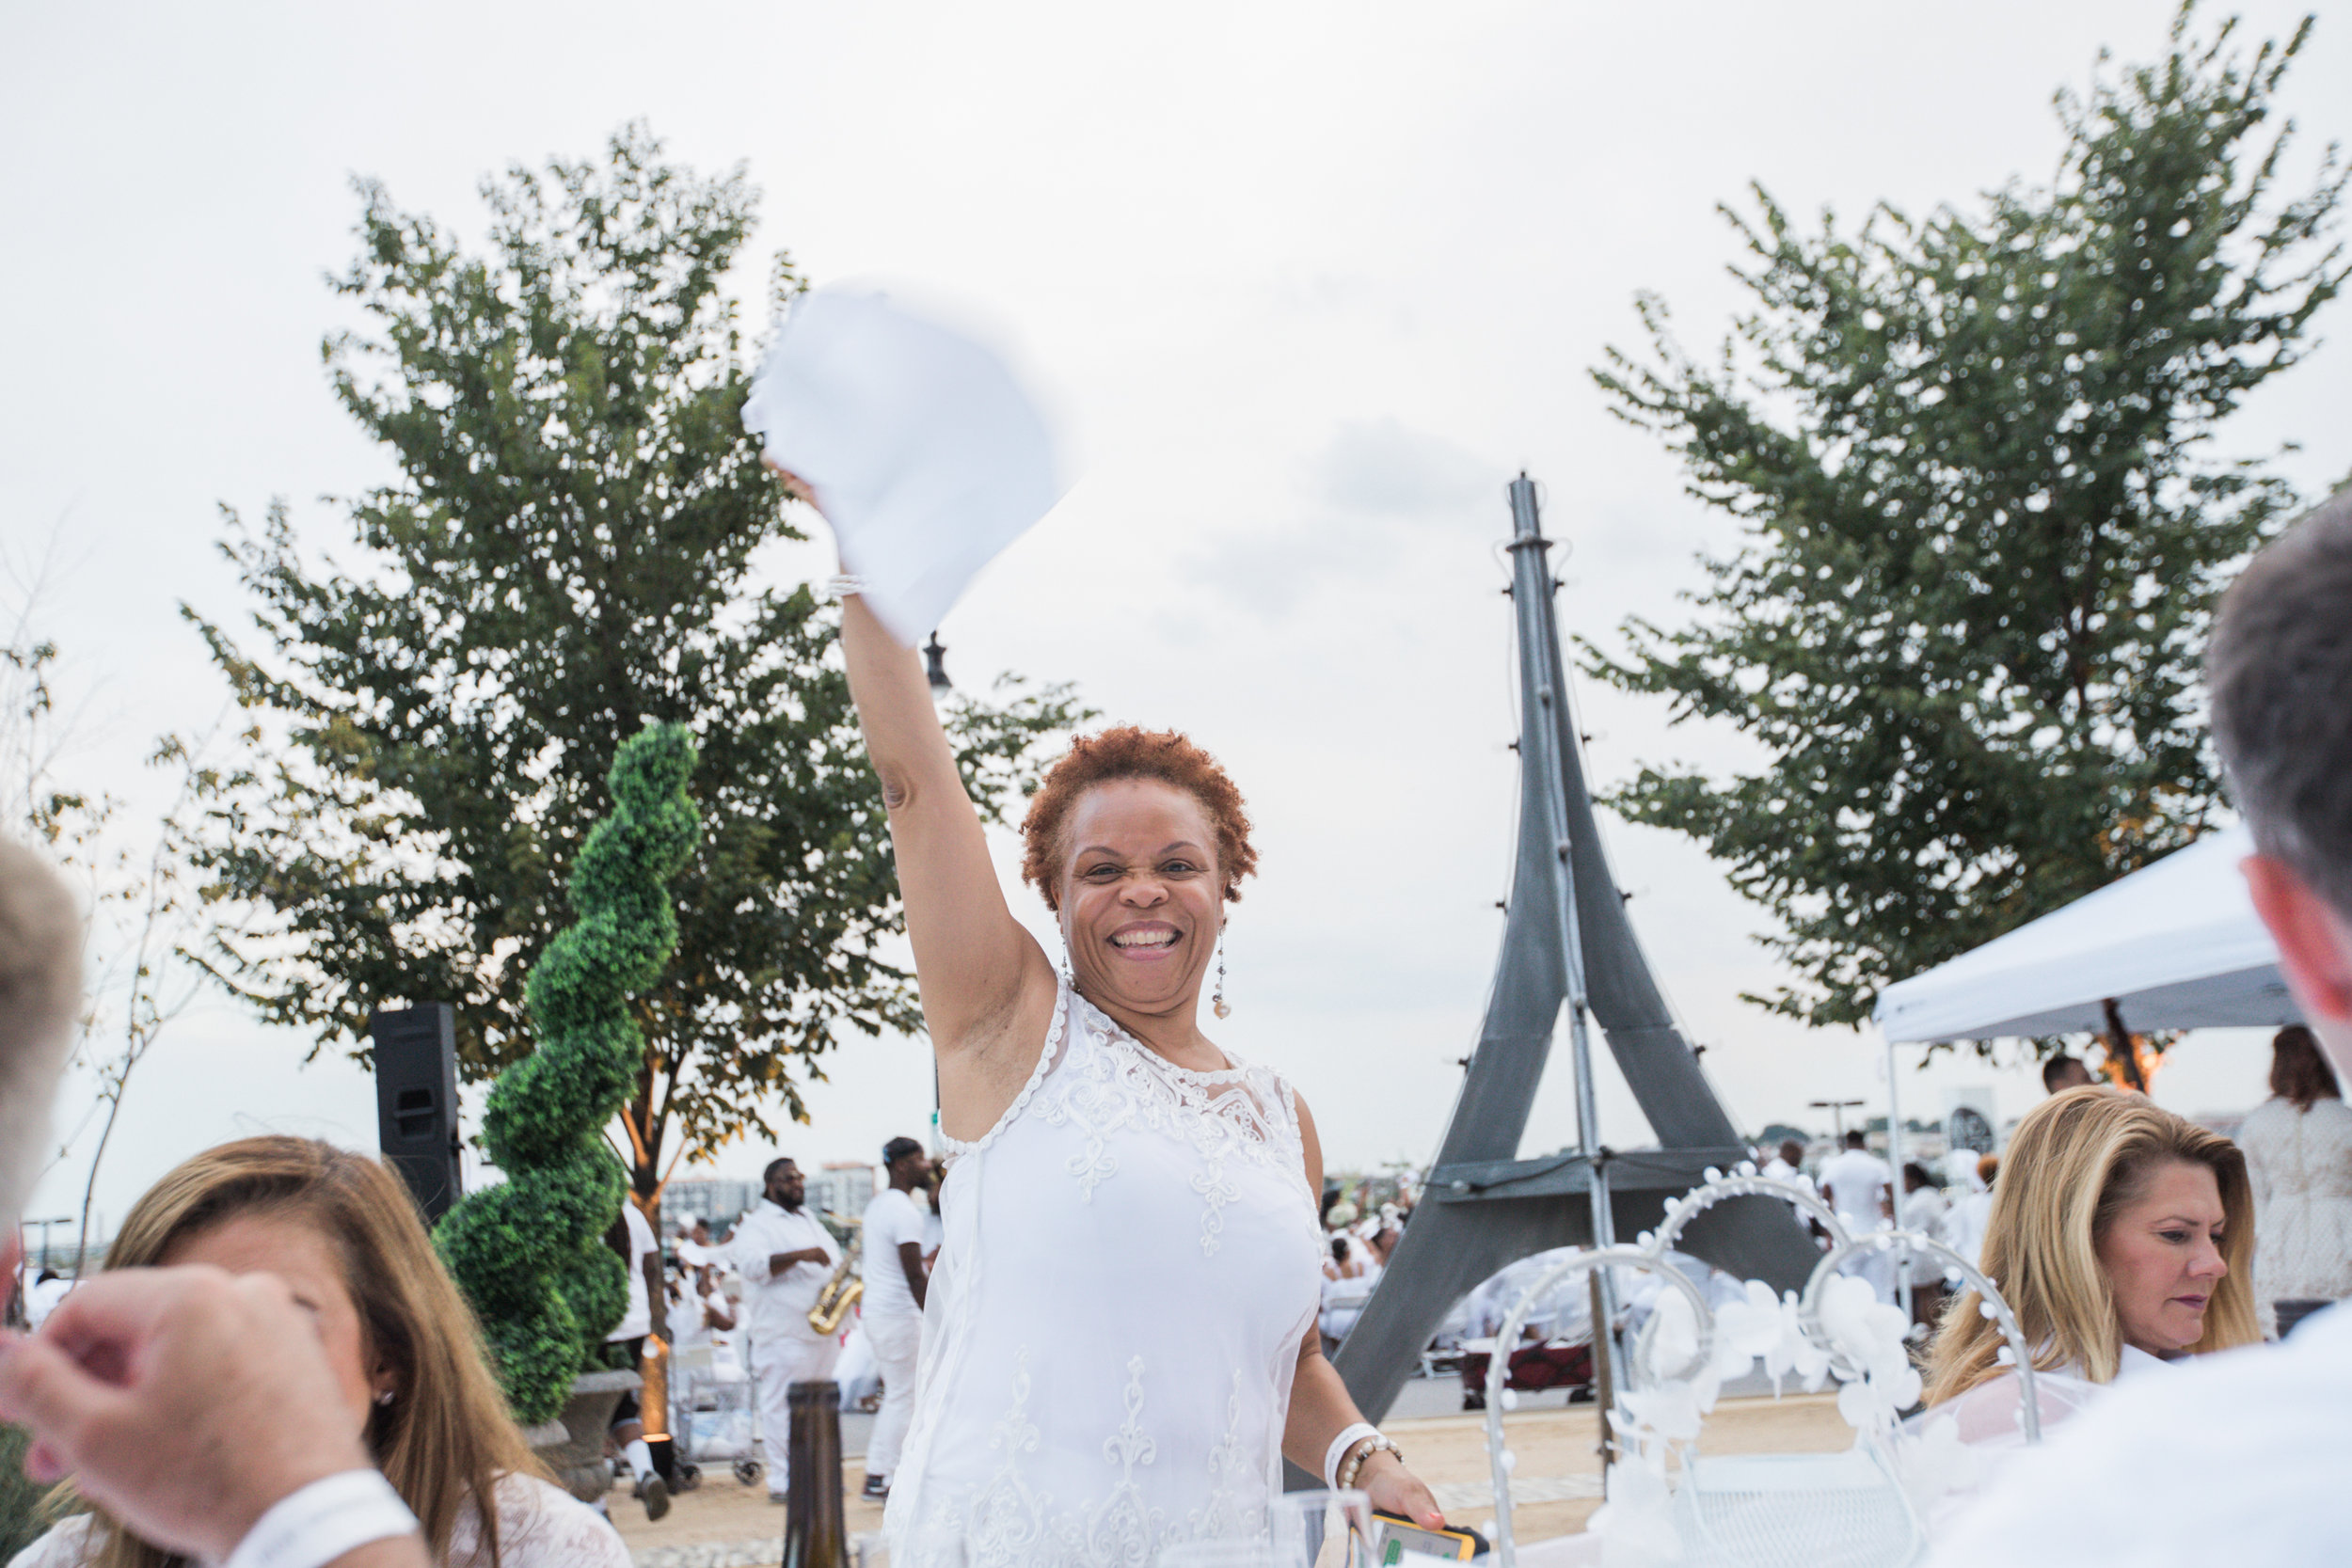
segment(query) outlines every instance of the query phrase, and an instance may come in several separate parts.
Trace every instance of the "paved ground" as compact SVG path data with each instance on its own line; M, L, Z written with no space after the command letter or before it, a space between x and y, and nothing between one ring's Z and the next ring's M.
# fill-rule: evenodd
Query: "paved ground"
M699 1490L680 1496L665 1521L649 1525L626 1487L616 1488L607 1501L641 1568L717 1568L779 1563L784 1511L767 1501L764 1484L743 1487L714 1465ZM1517 1536L1525 1543L1580 1530L1600 1497L1595 1417L1590 1406L1561 1407L1556 1398L1530 1400L1505 1418L1509 1440L1518 1459L1513 1490ZM1453 1517L1482 1528L1495 1513L1481 1416L1458 1413L1459 1386L1443 1378L1410 1385L1395 1414L1384 1425ZM1852 1441L1829 1395L1791 1394L1786 1398L1726 1398L1709 1420L1701 1445L1716 1453L1823 1451L1844 1449ZM853 1536L881 1530L881 1509L855 1498L864 1465L854 1455L845 1466L849 1529ZM844 1449L860 1454L870 1418L852 1417L844 1419ZM1409 1415L1407 1409L1445 1408L1450 1401L1454 1413Z

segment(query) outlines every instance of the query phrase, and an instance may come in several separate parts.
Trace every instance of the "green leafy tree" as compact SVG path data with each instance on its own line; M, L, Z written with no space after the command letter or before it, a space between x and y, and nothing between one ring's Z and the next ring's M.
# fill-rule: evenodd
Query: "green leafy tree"
M436 1243L484 1324L510 1404L525 1425L551 1419L564 1408L575 1375L592 1361L628 1307L627 1271L603 1240L625 1200L628 1174L603 1141L603 1129L629 1094L645 1052L630 1001L660 980L677 943L680 929L667 885L692 854L700 824L686 787L696 756L685 727L672 724L642 731L621 746L608 782L612 814L590 832L575 864L569 895L579 920L547 944L530 974L527 996L539 1048L501 1074L487 1097L483 1141L507 1180L464 1198L436 1227Z
M2199 42L2182 8L2164 62L2100 76L2087 100L2058 95L2066 145L2052 186L2006 188L1916 222L1882 204L1854 234L1800 232L1760 186L1755 221L1726 212L1749 253L1736 276L1754 299L1711 365L1677 347L1662 302L1641 301L1653 355L1611 353L1595 375L1618 415L1658 435L1682 463L1692 493L1740 520L1742 546L1709 561L1695 624L1671 629L1630 618L1624 657L1586 646L1585 669L1626 690L1668 697L1675 720L1724 720L1759 745L1764 766L1732 776L1646 767L1611 798L1629 819L1692 834L1779 921L1769 943L1798 979L1757 1003L1814 1023L1858 1023L1883 986L1974 946L2187 842L2206 828L2222 794L2201 716L2197 665L2219 588L2294 502L2289 486L2255 463L2212 456L2214 432L2244 397L2307 352L2312 320L2344 283L2342 247L2329 240L2346 182L2333 148L2301 195L2280 192L2291 125L2258 136L2311 24L2244 57L2228 24Z
M401 477L347 503L360 563L308 565L282 505L257 533L230 521L228 549L250 595L259 648L200 619L214 656L266 736L239 782L212 800L205 866L215 894L257 914L222 924L209 967L269 1017L359 1053L373 1007L434 1000L454 1004L465 1070L483 1078L531 1051L524 984L560 922L564 887L589 825L605 814L615 746L647 721L683 723L696 739L702 840L675 885L681 914L676 960L632 1003L645 1051L618 1121L636 1192L650 1198L671 1161L756 1129L766 1096L804 1116L797 1085L840 1032L918 1029L909 977L886 955L901 918L884 820L834 647L839 623L807 590L757 587L762 548L798 533L739 418L749 373L723 279L752 230L755 198L740 174L698 178L635 127L615 136L604 160L515 170L484 187L493 218L480 256L365 182L358 260L338 286L373 328L329 339L326 354L340 400L397 462ZM952 698L949 724L974 799L992 816L1027 784L1039 742L1084 716L1064 689L1013 684L993 704ZM780 295L798 287L787 259L773 270Z

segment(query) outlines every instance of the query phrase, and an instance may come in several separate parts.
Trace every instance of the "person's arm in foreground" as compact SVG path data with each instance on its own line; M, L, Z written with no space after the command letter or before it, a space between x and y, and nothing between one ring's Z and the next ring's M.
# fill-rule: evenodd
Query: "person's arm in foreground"
M1341 1378L1322 1351L1319 1327L1311 1317L1301 1345L1284 1432L1283 1453L1289 1461L1328 1484L1325 1468L1330 1444L1346 1429L1364 1420ZM1381 1449L1367 1455L1354 1480L1354 1487L1368 1494L1373 1506L1432 1529L1444 1528L1444 1516L1425 1484L1407 1468L1398 1454ZM1304 1100L1296 1101L1310 1194L1322 1191L1323 1164L1317 1132Z
M72 1475L81 1493L140 1537L179 1554L222 1563L272 1508L316 1481L374 1468L349 1419L311 1320L277 1277L191 1267L106 1273L77 1288L52 1314L38 1336L0 1338L0 1417L25 1425L33 1437L24 1470L39 1482ZM424 1568L430 1560L411 1520L410 1529L355 1546L329 1560L335 1568Z
M842 647L868 755L882 788L924 1014L939 1060L944 1117L952 1136L977 1137L1011 1104L1035 1065L1054 1006L1057 980L1043 952L1011 914L997 879L977 813L965 791L917 655L895 642L860 597L844 601Z

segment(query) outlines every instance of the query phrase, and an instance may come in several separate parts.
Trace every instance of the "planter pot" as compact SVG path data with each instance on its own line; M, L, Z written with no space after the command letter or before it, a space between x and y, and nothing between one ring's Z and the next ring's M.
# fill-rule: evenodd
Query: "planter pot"
M613 1411L623 1394L642 1387L641 1374L630 1370L602 1370L580 1374L574 1382L570 1398L557 1420L525 1429L525 1438L558 1484L584 1502L594 1503L610 1489L612 1475L604 1446Z

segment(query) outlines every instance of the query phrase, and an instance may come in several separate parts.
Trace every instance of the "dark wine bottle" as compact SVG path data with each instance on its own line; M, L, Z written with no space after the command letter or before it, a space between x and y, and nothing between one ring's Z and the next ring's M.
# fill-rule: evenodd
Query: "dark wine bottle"
M787 1391L789 1410L789 1460L782 1568L849 1568L839 1419L839 1385L831 1381L793 1383Z

